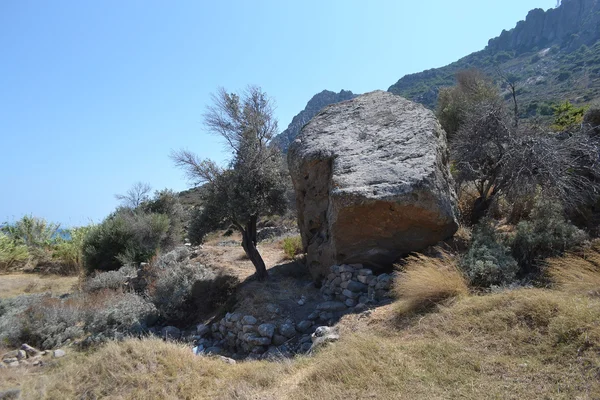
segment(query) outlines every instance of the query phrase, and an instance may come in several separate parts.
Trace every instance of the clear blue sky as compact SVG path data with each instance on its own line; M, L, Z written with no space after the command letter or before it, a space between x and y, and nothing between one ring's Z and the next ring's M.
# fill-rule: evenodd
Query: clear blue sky
M168 158L171 149L186 148L221 162L226 158L219 141L203 130L201 115L218 85L232 91L244 88L248 84L258 84L276 100L280 130L284 129L312 96L324 89L334 90L347 89L358 93L387 88L404 75L447 64L484 47L489 39L514 26L531 8L551 8L556 0L433 0L421 1L379 0L227 1L108 1L64 1L2 0L0 10L0 222L32 214L67 225L98 222L116 207L115 193L123 193L136 181L148 182L156 189L182 190L190 186Z

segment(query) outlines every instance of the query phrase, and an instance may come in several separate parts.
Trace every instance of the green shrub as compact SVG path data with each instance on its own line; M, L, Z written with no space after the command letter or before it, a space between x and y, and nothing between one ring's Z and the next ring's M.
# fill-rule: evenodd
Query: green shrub
M77 274L81 272L83 268L83 248L85 239L91 230L93 226L86 226L82 227L78 227L67 230L64 233L67 238L59 239L52 249L52 259L62 267L58 270L54 272L61 274L68 275Z
M0 271L5 271L17 267L25 265L29 258L29 253L27 247L24 245L16 244L11 238L0 232Z
M486 287L493 285L502 285L511 283L515 278L518 271L518 265L515 259L511 256L509 248L502 243L490 221L485 219L473 228L472 240L471 244L467 252L461 260L460 265L463 270L469 279L471 284L475 286Z
M31 216L25 216L13 224L5 224L0 230L14 240L16 243L25 245L30 248L35 247L46 247L55 243L59 236L58 236L60 225L47 222L45 219Z
M293 236L291 237L287 237L283 239L282 243L283 249L285 254L288 259L293 259L297 255L302 253L303 249L301 236Z
M167 215L151 213L147 214L123 209L118 211L93 228L85 238L83 248L83 256L85 271L89 274L97 270L104 271L117 270L123 265L131 263L138 263L147 261L161 249L167 249L176 240L169 236L170 221Z
M546 258L559 255L572 248L583 243L587 239L587 235L568 221L564 215L562 207L558 202L546 199L542 199L537 201L528 220L520 222L517 226L516 232L511 244L513 256L519 263L524 272L531 272L537 270L540 261Z

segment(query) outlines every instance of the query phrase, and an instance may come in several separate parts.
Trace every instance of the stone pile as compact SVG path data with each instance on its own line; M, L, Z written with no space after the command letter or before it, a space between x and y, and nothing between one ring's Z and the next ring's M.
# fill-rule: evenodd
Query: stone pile
M338 304L339 311L361 305L361 307L383 301L391 297L392 275L384 273L376 276L371 269L366 269L360 264L353 264L351 265L336 265L331 267L329 275L324 280L321 289L321 293L326 302L341 303L344 307ZM326 308L332 308L332 304L328 304ZM324 303L319 306L322 307Z
M59 349L52 351L41 351L27 344L22 344L19 349L7 352L1 356L0 368L26 366L40 366L44 365L48 357L57 358L64 357L66 354L65 350Z
M286 353L291 350L291 346L287 345L291 340L305 333L309 333L313 325L313 321L302 321L296 325L292 320L275 323L268 322L262 323L253 316L240 313L229 313L217 323L211 324L212 343L206 341L199 344L205 348L207 353L219 353L224 349L235 352L253 354L263 354L269 352L277 352ZM309 350L310 346L304 350Z

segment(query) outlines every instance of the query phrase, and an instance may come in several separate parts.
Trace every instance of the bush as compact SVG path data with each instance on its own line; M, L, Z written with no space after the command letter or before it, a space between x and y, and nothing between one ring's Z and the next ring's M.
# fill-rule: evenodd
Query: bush
M80 273L83 269L83 248L85 239L91 230L92 226L86 226L69 229L65 231L65 235L68 236L68 239L59 239L52 249L52 259L61 267L52 272L62 275L74 275Z
M562 206L556 201L542 199L537 201L528 221L522 221L517 225L516 234L512 240L512 254L519 263L524 272L532 272L537 270L541 259L557 256L574 247L581 244L587 239L587 235L568 221L564 216Z
M107 339L140 334L156 317L156 308L142 297L135 294L109 290L104 290L92 294L80 293L63 299L44 295L24 295L0 301L0 340L4 345L15 347L25 343L44 349L56 348L70 341L81 340L90 334L96 343Z
M83 255L85 270L89 274L96 270L104 271L117 270L124 264L146 262L161 249L167 249L175 240L169 236L170 220L166 215L162 214L135 212L125 209L121 209L116 212L90 231L85 240L83 248Z
M302 254L303 250L302 241L301 236L290 236L292 237L287 237L283 239L282 244L283 249L285 254L288 259L292 260L297 255Z
M156 260L152 273L155 277L148 290L149 299L156 307L160 316L170 322L181 322L190 317L190 313L194 301L192 293L195 284L200 281L213 281L217 276L213 271L198 263L165 261L160 259L166 257L164 256Z
M462 273L458 268L455 260L447 254L443 254L442 258L433 258L420 255L409 257L405 266L394 282L394 292L399 297L398 312L403 313L421 310L432 306L447 299L468 294L468 286Z
M488 287L492 285L501 285L510 283L514 280L518 271L518 265L515 259L511 256L509 248L503 244L489 220L484 219L473 229L472 242L467 252L460 261L460 266L467 276L472 285L483 287Z
M93 292L106 289L117 290L124 288L129 276L137 276L137 269L129 265L121 267L118 271L97 272L92 276L86 279L83 285L83 290L87 292Z
M10 238L6 235L0 232L0 271L5 271L17 267L25 265L29 258L29 253L27 247L23 245L17 244Z

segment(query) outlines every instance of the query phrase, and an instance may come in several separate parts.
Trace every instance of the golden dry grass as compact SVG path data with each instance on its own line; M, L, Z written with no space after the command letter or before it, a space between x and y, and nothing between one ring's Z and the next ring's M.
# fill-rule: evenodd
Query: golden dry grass
M434 258L421 255L410 256L395 282L394 291L399 300L397 304L399 313L405 313L420 310L431 306L450 298L467 295L469 291L466 279L456 264L456 260L445 253L441 258Z
M60 295L74 291L73 287L77 285L79 278L72 276L44 275L20 273L4 274L0 275L0 298L7 298L16 296L22 294L50 292L55 295Z
M556 286L561 290L572 293L584 293L597 296L600 296L600 241L594 241L592 245L581 254L568 254L562 257L553 258L545 261L548 267L548 274Z
M310 358L300 358L282 363L248 362L229 365L217 359L193 356L189 348L156 340L131 340L121 343L111 343L92 353L73 354L39 376L31 375L22 379L23 399L65 399L88 398L129 399L389 399L524 399L536 398L559 399L592 399L600 397L600 303L598 299L542 289L522 289L493 295L462 297L449 306L438 305L437 311L416 319L405 329L396 329L393 306L379 312L376 325L366 323L354 331L344 330L341 341L331 345Z

